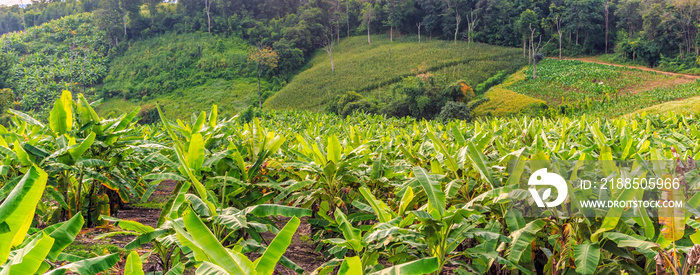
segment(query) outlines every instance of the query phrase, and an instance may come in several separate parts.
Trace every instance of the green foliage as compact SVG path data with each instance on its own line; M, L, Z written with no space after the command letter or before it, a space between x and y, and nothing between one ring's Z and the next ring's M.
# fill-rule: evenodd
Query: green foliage
M508 74L504 71L500 71L495 75L489 78L485 81L477 85L474 92L479 95L483 94L484 93L494 86L502 83L508 76Z
M465 79L470 86L476 86L500 70L514 70L527 62L518 53L517 49L490 46L482 44L452 43L444 41L434 40L418 44L414 36L406 36L391 43L386 36L374 37L372 44L367 44L366 37L357 36L342 41L333 51L340 54L334 54L335 72L331 72L328 54L318 52L310 62L311 67L295 76L291 82L266 102L264 106L275 109L284 109L323 110L327 102L337 95L341 95L348 91L355 91L362 95L374 95L380 98L384 96L391 85L400 82L403 78L430 72L447 76L449 82Z
M218 78L229 80L241 77L254 76L248 65L247 56L248 44L240 39L219 37L203 34L176 34L172 33L134 43L124 55L115 58L110 64L109 74L105 77L103 90L105 98L119 97L127 100L134 99L145 101L155 96L173 93L182 93L190 88L205 84L208 80Z
M357 111L361 112L370 113L376 113L379 111L378 104L370 99L366 98L359 94L353 91L349 91L342 95L336 97L334 101L328 105L328 111L332 113L336 114L342 117L346 117Z
M627 60L644 62L648 66L652 67L657 65L661 56L661 49L658 44L642 37L638 37L634 39L629 38L621 41L616 45L616 53Z
M147 142L132 143L131 140L142 140L144 136L143 129L137 128L135 120L138 110L111 120L105 120L98 116L81 93L74 101L69 91L64 91L51 110L48 126L17 110L11 111L14 115L8 129L17 135L36 135L42 138L27 140L10 136L0 142L1 164L11 168L2 175L9 181L14 180L21 171L34 165L38 165L46 170L53 185L46 194L57 203L53 207L43 204L36 210L40 221L46 223L63 221L78 213L82 213L88 226L99 225L98 218L100 214L106 214L118 210L118 206L124 203L148 197L158 182L152 185L140 179L142 173L160 164L154 163L140 163L151 150Z
M254 118L257 118L264 117L265 113L254 105L250 105L245 109L241 112L240 112L238 116L239 120L243 123L248 123L252 122Z
M8 193L0 208L3 229L0 245L0 259L4 259L4 264L0 266L0 271L7 274L44 273L55 266L49 265L44 261L55 261L63 255L62 251L71 244L83 225L83 218L79 213L68 221L54 224L42 230L37 230L31 234L27 234L34 219L35 212L41 205L41 198L48 181L48 174L36 166L31 166L11 190L7 189ZM93 273L102 272L117 263L113 256L111 261L98 258L88 259L91 265L90 269ZM71 264L49 271L50 275L60 269L66 269L72 266L84 273L88 271L81 268L81 262Z
M131 105L152 106L159 102L169 118L188 118L194 110L202 110L213 104L221 106L222 115L232 116L252 104L257 104L257 75L256 66L247 60L249 47L248 43L236 37L220 37L204 34L170 34L135 42L122 56L116 57L110 64L109 75L104 79L105 85L101 88L107 100L96 110L102 115L108 115L113 111L115 116L132 109L122 109L120 105ZM262 78L263 101L280 86L284 84L276 79L274 84ZM264 70L263 76L273 72Z
M20 101L21 109L27 111L35 111L45 116L49 107L59 95L61 90L69 90L76 93L85 91L99 83L107 73L107 60L105 56L108 48L103 40L103 33L94 26L92 14L86 13L68 16L51 22L27 29L26 33L14 33L2 36L0 40L0 46L6 53L0 54L0 56L11 56L10 60L15 60L10 70L0 70L0 82L5 74L9 74L9 78L4 79L4 85L13 89ZM7 57L3 57L1 62L7 62Z
M14 63L14 59L11 55L6 53L0 52L0 89L9 87L9 83L12 76L13 69Z
M9 119L10 115L6 112L10 109L13 108L14 100L14 93L9 89L0 89L0 124L4 124L6 125L9 121Z
M552 115L563 114L594 114L599 116L614 117L626 114L644 108L669 101L687 98L699 95L697 88L699 84L695 82L675 85L676 76L671 76L621 67L585 62L547 59L538 66L538 79L534 80L530 78L531 68L525 69L526 78L506 86L512 91L546 101L548 105L557 107ZM671 85L657 85L661 87L646 88L645 83L669 82Z
M139 123L144 124L151 124L159 122L160 120L157 110L155 106L151 104L144 104L141 108L138 115L140 118Z
M461 80L447 85L445 78L439 75L434 75L429 73L414 77L409 77L392 86L393 102L386 107L384 111L388 116L398 116L404 114L417 118L432 119L441 112L448 102L469 102L474 97L474 93L471 87ZM453 110L455 108L449 107Z
M525 79L524 70L521 70L505 79L504 83L495 86L488 90L484 95L489 100L474 109L474 115L478 117L487 116L501 117L518 115L522 114L531 115L537 115L542 114L545 109L547 109L547 105L545 101L512 91L509 86Z
M217 106L186 121L168 121L156 105L162 125L137 127L133 121L138 110L115 120L100 119L81 95L75 102L67 91L54 105L49 126L16 111L10 128L0 128L0 179L28 192L23 196L2 187L0 218L17 213L18 218L0 219L0 233L25 237L32 220L46 221L51 209L42 198L44 193L64 209L73 209L75 194L84 194L80 187L118 187L120 193L136 190L133 198L146 197L140 188L149 190L167 178L180 182L164 207L156 227L103 215L101 220L113 222L118 231L107 232L97 238L119 235L135 235L125 247L129 273L141 274L134 250L149 243L153 248L140 258L157 257L163 271L181 272L186 265L202 272L270 274L278 263L301 273L301 268L283 256L304 216L316 215L306 220L328 261L320 266L318 272L393 274L420 274L443 271L448 266L461 272L486 273L494 268L531 275L551 267L565 272L594 273L606 269L653 272L657 255L678 247L670 262L683 263L698 225L693 219L671 222L662 213L657 221L644 214L639 218L611 216L593 220L574 208L572 217L535 217L517 202L527 191L521 180L537 167L522 161L542 157L563 163L587 160L656 159L669 164L683 162L683 167L668 165L669 169L682 171L689 182L697 181L697 171L690 161L700 156L698 142L700 119L694 115L638 116L621 119L608 119L585 116L549 118L485 118L476 122L453 120L441 122L355 113L343 119L333 115L299 112L258 111L265 119L252 118L248 123L235 119L220 119ZM9 257L33 256L26 259L67 259L61 252L84 224L79 213L65 223L38 230L24 242L8 235L0 246ZM57 275L65 270L95 274L121 261L118 253L73 262L49 271ZM425 75L425 80L407 80L403 88L422 87L449 94L464 83L442 86L441 81ZM577 189L572 197L634 199L638 190L615 193ZM659 167L636 166L632 172L616 167L594 166L581 167L596 173L645 173L663 174ZM145 183L124 187L112 179ZM277 216L289 217L284 227L278 228ZM518 80L508 79L489 93ZM688 200L691 209L698 206L698 198ZM248 253L259 253L258 261L251 261ZM50 180L57 183L55 188L43 188ZM269 231L276 236L271 242L263 233ZM447 108L462 109L451 100ZM19 258L13 258L7 265L19 264ZM49 236L61 245L49 245ZM671 239L654 238L674 233ZM47 172L42 172L35 164L46 166ZM546 249L551 255L532 253ZM29 266L34 260L20 262ZM11 253L12 246L22 249Z
M435 118L442 121L447 121L455 119L469 121L471 118L471 110L468 105L460 102L449 101L442 109L440 113Z

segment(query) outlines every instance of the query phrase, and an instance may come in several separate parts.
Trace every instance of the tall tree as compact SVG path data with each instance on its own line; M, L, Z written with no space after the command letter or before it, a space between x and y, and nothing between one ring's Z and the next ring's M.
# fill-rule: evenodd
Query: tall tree
M205 12L207 16L208 32L211 33L211 12L210 14L211 9L211 5L213 0L204 0L205 8Z
M579 45L581 36L587 39L590 34L594 34L596 31L600 31L599 27L600 21L602 21L603 10L600 10L603 6L602 0L566 0L565 3L566 7L566 11L564 14L564 21L569 30L574 32L575 36L575 44Z
M558 6L554 3L553 2L550 6L550 17L552 21L556 28L559 48L559 59L562 59L562 38L563 34L562 29L562 21L563 17L562 13L564 12L564 7Z
M405 8L402 4L407 3L403 0L386 0L386 4L384 6L385 12L387 16L384 24L390 27L390 41L393 41L393 37L394 29L401 24L404 14Z
M521 13L520 17L518 21L518 29L522 36L523 42L523 55L528 57L529 63L530 65L532 61L532 36L534 36L534 31L537 31L539 34L539 20L536 13L529 8ZM530 40L530 44L528 48L528 38Z
M101 0L99 3L99 9L95 13L95 18L97 22L98 27L105 32L110 39L110 46L113 44L118 47L119 43L119 33L121 28L122 20L122 9L120 5L119 1Z
M700 13L698 9L698 0L679 0L674 3L675 9L674 17L676 17L677 26L681 29L681 35L685 49L681 49L681 55L690 53L694 47L695 41L695 37L697 34L697 25L699 22Z
M422 22L420 22L416 23L416 25L418 30L418 34L419 44L421 43L421 28Z
M146 1L149 12L149 15L151 19L151 25L153 26L155 23L155 19L157 15L158 10L157 9L158 4L162 3L162 0L148 0Z
M629 37L635 37L636 31L643 25L642 10L642 0L621 0L618 4L614 14L618 19L617 23L617 27L626 31Z
M260 45L252 48L249 56L249 60L255 62L258 74L258 86L259 104L259 108L262 108L262 103L261 80L263 71L266 70L274 69L277 67L279 60L278 54L269 47Z
M442 0L420 0L419 4L424 13L421 21L423 26L428 33L430 38L432 38L432 36L435 32L439 32L442 28L441 27L441 23L440 16L443 4Z
M372 0L366 0L362 13L364 20L364 24L366 24L367 30L368 45L369 44L371 44L371 33L370 35L371 22L374 16L375 16L373 12L373 5L374 1Z
M607 55L608 51L608 43L609 27L610 7L612 0L605 0L604 8L605 14L605 52Z
M472 8L470 13L467 14L467 31L468 43L472 43L475 32L475 29L478 23L478 13Z
M22 0L19 1L20 5L20 12L22 20L22 25L24 29L26 35L26 27L25 14L24 9L25 11L25 7Z

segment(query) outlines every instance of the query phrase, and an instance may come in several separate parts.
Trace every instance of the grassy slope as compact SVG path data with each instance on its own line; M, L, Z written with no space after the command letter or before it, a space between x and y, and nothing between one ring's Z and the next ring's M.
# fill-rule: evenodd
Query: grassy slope
M233 38L224 38L195 33L191 34L169 34L134 43L123 55L116 58L111 62L109 74L105 79L104 89L111 97L96 109L102 115L117 114L128 111L139 105L159 103L170 118L184 118L193 113L210 109L212 104L217 104L222 115L230 116L253 103L257 103L257 78L253 77L247 58L249 45L244 40ZM263 90L268 90L270 85L263 80Z
M683 114L696 113L700 113L700 96L696 96L684 100L672 101L666 102L642 109L636 111L630 114L631 115L640 114L645 113L654 115L655 114L665 114L669 112Z
M71 90L74 94L81 93L92 94L92 89L107 73L107 60L104 56L108 50L102 39L103 33L96 27L91 13L83 13L64 17L30 28L26 32L18 32L0 35L0 52L8 53L15 59L7 83L14 92L23 111L32 111L37 113L42 117L48 117L48 111L56 98L60 95L62 90Z
M465 79L470 85L475 86L501 70L513 72L526 63L519 49L477 44L468 45L464 42L455 43L446 41L434 40L417 43L416 37L407 36L390 43L388 36L378 35L372 37L372 44L367 44L366 37L359 36L344 40L334 49L333 56L336 72L331 71L330 60L325 51L317 52L315 57L310 61L309 68L298 75L284 88L264 103L266 107L276 109L290 109L321 110L324 104L334 96L349 91L356 91L365 95L382 95L389 85L398 81L403 77L414 75L429 71L442 73L451 81Z
M536 110L543 107L545 104L544 100L537 99L521 94L515 92L509 89L509 86L525 79L524 69L523 69L509 76L502 84L493 87L484 95L489 98L489 101L477 107L474 111L475 116L487 116L489 115L498 117L516 115L522 113L526 113L531 110Z

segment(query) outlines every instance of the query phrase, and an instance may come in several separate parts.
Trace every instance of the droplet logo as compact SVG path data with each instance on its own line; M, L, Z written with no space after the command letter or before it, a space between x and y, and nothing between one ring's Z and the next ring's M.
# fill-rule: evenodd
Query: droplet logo
M565 179L556 173L548 173L545 167L534 172L528 180L529 190L538 207L555 207L561 205L566 199L568 192ZM541 198L535 186L552 185L557 191L557 196L555 200L550 202L543 202L546 200L552 195L552 188L545 189Z

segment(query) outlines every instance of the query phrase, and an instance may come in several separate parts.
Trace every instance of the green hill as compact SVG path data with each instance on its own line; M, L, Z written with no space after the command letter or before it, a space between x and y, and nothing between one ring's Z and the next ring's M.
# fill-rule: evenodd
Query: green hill
M376 95L380 97L389 85L400 81L403 77L412 76L428 72L446 75L448 81L465 80L472 88L500 71L513 72L528 62L519 49L479 44L457 43L439 40L424 41L419 44L415 36L406 36L391 43L388 36L373 36L372 44L367 43L366 37L358 36L343 40L333 51L335 71L331 71L330 58L325 51L319 50L307 66L309 68L296 75L289 84L266 101L265 107L275 109L291 109L320 110L335 96L348 91L355 91L363 95Z
M84 13L64 17L32 28L28 28L26 33L22 32L11 33L0 36L0 88L6 86L12 90L17 101L13 103L13 107L26 111L36 112L43 116L47 115L49 107L63 90L69 90L75 93L82 93L91 94L93 89L107 73L107 60L106 55L108 47L103 38L104 33L97 29L93 21L93 15L89 13ZM2 69L2 59L9 59L10 69Z
M127 111L124 107L140 105L152 106L157 102L161 105L168 116L175 118L184 118L197 111L206 110L213 104L217 104L223 115L232 115L251 104L257 102L257 79L247 59L250 45L243 40L235 37L220 37L202 33L191 33L187 34L169 34L136 42L132 44L124 54L114 58L109 65L109 74L104 78L103 95L106 101L98 107L98 112L103 115ZM269 91L274 88L267 81L263 81L263 90Z

